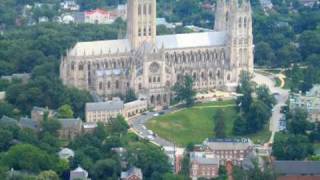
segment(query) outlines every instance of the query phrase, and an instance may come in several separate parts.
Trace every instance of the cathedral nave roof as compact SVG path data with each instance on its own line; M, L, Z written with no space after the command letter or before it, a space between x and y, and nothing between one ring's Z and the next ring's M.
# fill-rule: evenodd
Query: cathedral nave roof
M156 45L158 49L164 48L165 49L179 49L186 48L201 47L220 46L225 45L227 39L226 32L202 32L198 33L176 34L169 35L165 35L157 36L156 40L157 44ZM69 53L69 55L74 56L81 56L100 55L129 52L131 50L129 40L127 39L121 39L119 40L108 40L100 41L82 42L78 42L74 47Z

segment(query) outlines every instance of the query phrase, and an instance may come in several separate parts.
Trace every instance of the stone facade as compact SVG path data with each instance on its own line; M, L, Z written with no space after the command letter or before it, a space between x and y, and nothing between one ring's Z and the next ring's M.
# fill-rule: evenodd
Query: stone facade
M152 107L161 107L169 104L172 95L171 88L175 83L182 80L184 75L189 75L193 77L194 81L194 89L198 91L215 89L232 90L237 85L240 72L244 70L251 72L253 71L253 47L251 7L247 0L242 1L234 0L227 1L223 0L217 0L215 26L213 32L205 32L185 34L166 35L156 36L156 0L128 0L128 12L127 39L87 42L79 42L71 49L67 51L67 55L62 58L60 69L60 75L65 85L96 92L99 96L110 97L120 94L125 94L129 89L133 89L137 94L141 94L147 97L148 105Z

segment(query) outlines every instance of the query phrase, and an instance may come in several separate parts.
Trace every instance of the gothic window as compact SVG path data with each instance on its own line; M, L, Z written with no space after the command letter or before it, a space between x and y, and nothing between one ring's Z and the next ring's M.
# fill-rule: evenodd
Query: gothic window
M112 88L111 87L111 82L109 80L107 84L108 89Z
M201 73L201 78L204 79L205 77L204 72Z
M140 82L138 86L139 90L143 89L142 88L142 84Z
M149 4L149 15L153 14L152 13L152 6L153 5Z
M230 21L229 20L229 12L227 12L226 15L226 22Z
M120 88L119 87L119 82L120 81L116 80L116 89Z
M209 77L212 78L213 77L212 72L209 72Z
M193 79L195 80L197 76L196 77L196 73L193 73Z
M160 77L158 77L157 80L157 82L160 82Z
M84 68L84 67L81 63L78 68L78 70L82 71Z
M74 70L75 66L72 62L71 66L71 70Z
M153 82L152 81L152 78L150 76L149 78L149 83Z
M139 36L143 35L141 33L141 28L139 28L138 31L138 36Z
M147 8L146 4L144 4L143 9L143 14L146 15L147 13Z
M150 33L147 35L151 36L152 32L151 26L149 26L148 32Z
M240 16L238 24L239 28L241 28L242 24L242 18Z
M154 96L152 95L150 99L150 100L153 105L154 101Z
M167 100L167 95L164 95L163 98L163 100L166 104Z
M220 74L221 76L220 71L221 70L218 70L217 75L218 78L220 78Z
M153 82L156 82L156 77L153 77Z
M138 7L138 15L141 15L141 4L139 4Z
M147 34L147 32L145 31L147 31L146 28L147 27L144 27L143 32L143 36L146 36Z
M230 74L228 74L227 79L229 82L231 78L230 75Z
M157 103L160 104L161 102L161 96L159 95L157 95Z
M245 16L244 21L244 26L246 29L247 25L247 18Z
M160 69L160 65L158 63L154 62L150 65L149 69L150 71L150 72L154 73L158 73Z
M99 89L102 90L103 86L102 82L100 82L99 85Z

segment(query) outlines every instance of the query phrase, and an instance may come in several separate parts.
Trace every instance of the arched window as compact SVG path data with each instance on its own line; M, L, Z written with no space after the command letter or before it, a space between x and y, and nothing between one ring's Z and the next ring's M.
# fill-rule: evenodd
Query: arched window
M158 77L157 80L157 82L160 82L160 77Z
M194 71L193 76L194 81L197 77L196 73Z
M240 16L238 23L239 28L243 27L242 26L242 18Z
M119 87L119 82L120 81L116 80L116 89L120 88Z
M102 90L103 86L102 82L100 82L99 85L99 89Z
M231 78L230 75L230 74L228 74L227 79L229 82Z
M246 29L247 25L247 18L245 16L244 21L244 26Z
M84 68L84 67L81 63L78 68L78 70L82 71Z
M107 84L108 89L112 88L111 87L111 82L109 80Z
M143 9L143 14L146 15L147 13L147 8L146 4L144 4Z
M152 6L153 5L149 4L149 15L153 14L152 13Z
M141 9L141 4L139 4L138 7L138 15L141 15L141 11L142 7Z
M143 89L142 88L142 84L140 82L138 86L139 90Z

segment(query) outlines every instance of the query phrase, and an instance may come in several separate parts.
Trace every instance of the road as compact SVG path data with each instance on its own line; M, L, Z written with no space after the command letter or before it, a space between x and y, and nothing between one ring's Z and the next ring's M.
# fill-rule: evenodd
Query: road
M272 116L270 120L270 124L269 127L272 134L270 138L269 143L273 144L275 133L279 131L279 126L280 120L283 115L280 111L281 111L281 107L285 106L289 96L289 91L278 87L275 87L275 83L273 79L274 78L272 75L268 76L263 75L256 73L254 75L253 81L257 83L259 85L264 85L268 86L271 92L271 93L275 94L276 100L277 100L277 104L274 106Z
M157 112L147 112L145 114L132 119L129 122L130 127L131 125L132 130L136 132L141 138L148 139L148 136L151 135L148 131L148 130L145 126L146 122L154 117L154 114ZM152 143L162 147L167 146L174 146L174 144L156 135L152 141L151 141ZM172 112L174 110L163 110L165 111L161 111L165 114Z

